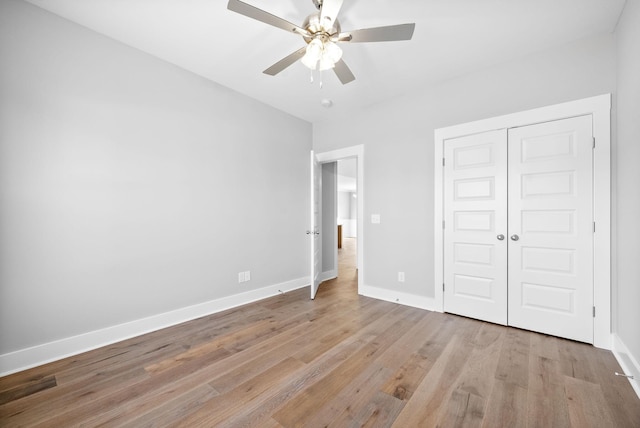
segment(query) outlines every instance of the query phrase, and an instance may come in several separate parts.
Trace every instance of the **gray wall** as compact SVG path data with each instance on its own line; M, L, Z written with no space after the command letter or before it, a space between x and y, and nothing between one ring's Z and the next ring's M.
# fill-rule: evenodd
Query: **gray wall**
M613 160L617 195L614 210L614 217L617 221L616 244L613 270L616 275L617 295L614 301L614 320L616 331L636 360L640 361L640 194L639 186L640 176L640 90L640 1L627 1L616 32L618 65L617 82L618 86L617 97L617 142Z
M0 8L0 248L0 354L13 351L245 291L308 276L307 244L309 151L311 147L311 125L23 2L1 1ZM251 281L238 285L237 272L251 269Z
M411 94L376 105L348 117L314 125L314 150L320 152L361 144L365 145L364 209L365 285L428 297L434 297L433 268L433 129L615 91L616 73L615 38L609 34L603 34L475 72L434 86L417 89ZM381 223L372 225L369 220L372 213L381 214ZM396 276L398 271L406 272L406 282L398 283Z
M338 217L342 222L342 227L343 237L357 237L357 200L354 196L356 193L352 192L338 191Z
M337 206L337 162L329 162L321 165L322 173L322 248L322 271L325 272L337 269L335 257L335 249L337 246L337 224L336 220Z
M352 198L352 192L348 192L338 191L338 217L342 219L348 219L352 218L351 215L351 203L350 198Z

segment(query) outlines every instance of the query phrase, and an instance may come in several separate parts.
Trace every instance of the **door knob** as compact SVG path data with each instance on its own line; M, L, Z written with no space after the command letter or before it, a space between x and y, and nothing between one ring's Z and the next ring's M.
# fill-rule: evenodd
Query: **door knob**
M499 234L498 236L497 234L497 239L500 240L504 240L505 236L503 234Z
M510 238L512 239L510 240L517 241L519 240L519 236L516 234L512 235Z

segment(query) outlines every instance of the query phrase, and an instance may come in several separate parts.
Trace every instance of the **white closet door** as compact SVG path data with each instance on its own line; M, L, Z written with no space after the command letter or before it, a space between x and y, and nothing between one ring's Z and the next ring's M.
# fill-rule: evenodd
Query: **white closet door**
M509 160L509 278L509 325L585 342L593 343L593 282L592 149L593 145L591 115L516 128L509 130L508 156Z
M506 130L499 130L445 141L444 151L446 160L444 170L444 270L445 274L444 311L501 324L507 324L507 175Z

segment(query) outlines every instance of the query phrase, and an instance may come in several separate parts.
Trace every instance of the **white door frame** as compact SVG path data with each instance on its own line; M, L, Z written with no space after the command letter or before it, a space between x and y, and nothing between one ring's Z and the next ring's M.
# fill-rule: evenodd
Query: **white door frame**
M326 163L336 161L347 158L356 158L357 166L357 199L358 203L357 222L357 259L358 281L358 294L361 294L362 287L364 284L364 247L363 243L364 239L364 145L357 145L349 147L321 153L317 153L316 155L320 163Z
M594 181L594 204L593 211L596 229L594 236L594 304L596 308L594 319L594 345L599 348L612 349L611 316L611 265L610 261L611 249L611 226L610 209L611 205L610 136L610 124L611 94L597 96L482 120L434 130L434 281L435 287L434 310L444 312L444 303L442 286L444 275L443 252L444 239L443 228L443 149L445 140L492 130L504 129L585 115L592 115L595 144L593 163Z

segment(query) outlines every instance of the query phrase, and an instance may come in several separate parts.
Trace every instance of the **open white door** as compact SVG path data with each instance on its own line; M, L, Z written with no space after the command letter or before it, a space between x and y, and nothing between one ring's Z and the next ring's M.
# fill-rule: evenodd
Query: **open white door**
M320 194L321 196L321 172L319 160L312 149L310 156L310 199L311 203L310 212L310 228L307 232L310 238L310 295L311 299L315 298L319 285L319 276L321 269L321 243L320 239L321 217Z

